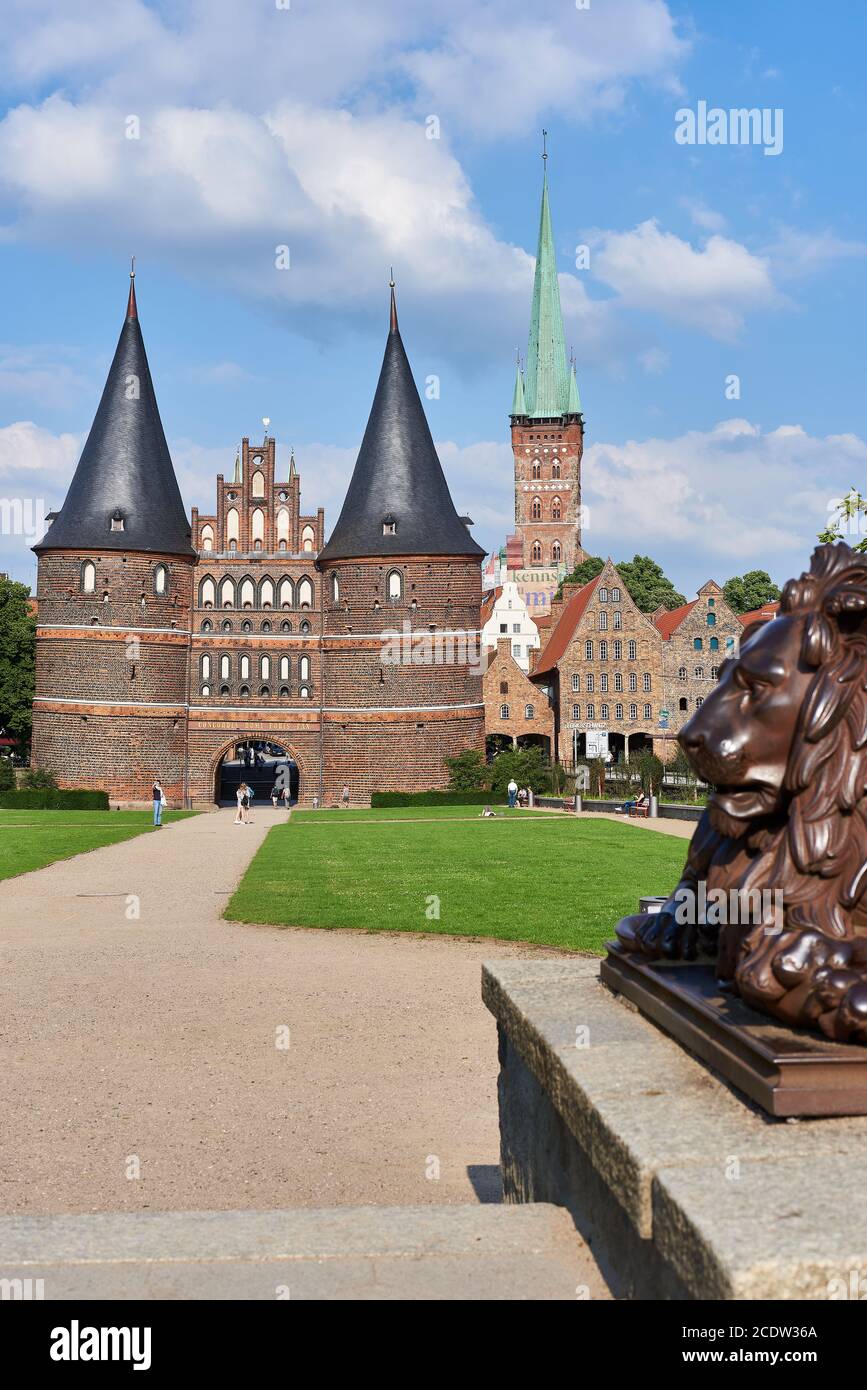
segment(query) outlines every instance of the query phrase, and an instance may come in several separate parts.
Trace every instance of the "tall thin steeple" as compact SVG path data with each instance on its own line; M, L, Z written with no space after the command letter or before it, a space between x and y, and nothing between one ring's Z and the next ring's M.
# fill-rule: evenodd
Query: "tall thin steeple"
M530 327L524 388L526 414L532 418L546 418L566 414L568 410L570 386L547 182L547 147L543 152L544 175Z
M393 277L390 283L390 324L382 367L368 422L340 516L319 558L320 564L346 558L417 555L480 558L483 554L455 509L413 377L398 327Z
M523 380L519 357L516 361L516 375L512 406L510 413L513 417L523 416L527 414L526 410Z
M190 521L186 515L160 417L138 317L133 260L126 315L103 393L61 511L34 551L66 549L143 551L188 557L193 554Z

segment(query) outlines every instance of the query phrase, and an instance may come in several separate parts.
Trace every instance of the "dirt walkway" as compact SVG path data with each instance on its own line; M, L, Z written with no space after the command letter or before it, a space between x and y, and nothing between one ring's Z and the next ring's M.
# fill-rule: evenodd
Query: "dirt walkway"
M248 1208L472 1202L496 1193L498 1156L496 1027L480 1000L480 963L484 959L552 954L536 948L462 939L248 927L222 920L220 911L274 818L266 807L249 827L234 827L232 810L203 815L0 884L0 1088L5 1121L0 1132L0 1211L46 1212Z

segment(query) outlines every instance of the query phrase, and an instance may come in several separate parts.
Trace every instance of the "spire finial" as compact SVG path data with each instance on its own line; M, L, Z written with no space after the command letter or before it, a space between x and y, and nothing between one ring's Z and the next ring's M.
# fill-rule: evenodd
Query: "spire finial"
M137 319L137 309L135 291L135 257L133 254L131 258L130 279L130 284L126 319Z
M547 130L543 128L542 132L543 138L543 151L542 156L543 162L543 166L546 172L547 158L548 158L547 151Z
M389 283L390 287L390 331L395 333L398 329L398 325L395 292L395 284L393 272L393 266L390 269L390 279Z

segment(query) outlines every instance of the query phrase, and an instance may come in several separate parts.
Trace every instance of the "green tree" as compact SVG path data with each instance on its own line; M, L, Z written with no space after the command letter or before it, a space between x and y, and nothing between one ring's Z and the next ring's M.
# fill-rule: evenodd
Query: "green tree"
M4 757L0 757L0 792L13 790L15 786L15 779L13 766L9 758Z
M449 774L448 790L459 791L469 791L483 789L488 785L489 773L482 754L478 750L467 749L455 757L446 759L446 764Z
M0 578L0 723L22 748L29 745L32 726L32 706L35 690L35 641L36 621L28 609L29 589L26 585Z
M684 595L676 590L672 582L654 560L647 556L635 555L632 560L618 563L616 567L633 601L642 612L649 614L661 606L669 610L679 607L687 601Z
M827 528L818 535L819 541L825 543L846 540L853 550L862 553L867 551L867 538L863 537L864 528L864 518L867 514L867 501L852 484L847 494L839 502ZM856 541L857 535L863 538Z
M519 787L528 787L535 792L542 792L549 789L551 782L551 768L541 748L533 745L525 748L507 748L498 754L491 765L491 790L498 792L505 792L509 782L513 777Z
M652 795L659 796L661 789L665 769L661 759L648 749L642 749L636 761L642 788L647 796Z
M562 581L555 595L555 599L559 600L562 596L563 587L564 583L574 583L582 586L588 583L598 575L604 567L604 562L600 557L589 556L574 568Z
M57 789L57 783L55 775L49 770L37 768L28 768L23 775L24 786L28 789Z
M738 614L750 612L780 598L780 590L765 570L752 570L741 576L732 576L723 586L723 596L730 607Z
M635 555L632 560L618 563L616 567L629 594L641 611L651 613L661 606L671 610L686 602L685 596L679 593L658 564L648 556ZM596 577L604 567L604 562L599 556L589 556L564 578L555 597L561 598L563 585L568 582L583 585Z

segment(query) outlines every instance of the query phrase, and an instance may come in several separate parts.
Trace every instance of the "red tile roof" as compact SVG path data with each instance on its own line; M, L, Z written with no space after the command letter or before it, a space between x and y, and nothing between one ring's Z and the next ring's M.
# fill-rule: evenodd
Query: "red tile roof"
M495 604L497 600L502 594L502 586L499 586L494 589L486 592L483 596L481 606L481 624L484 625L492 615Z
M779 609L779 601L770 601L760 608L747 613L737 615L744 628L753 623L771 620L777 616Z
M669 639L699 601L696 599L673 610L667 611L661 614L654 620L654 624L660 632L665 640Z
M597 576L571 595L564 607L541 656L539 664L532 672L534 677L554 669L565 652L578 624L586 609L601 576Z

